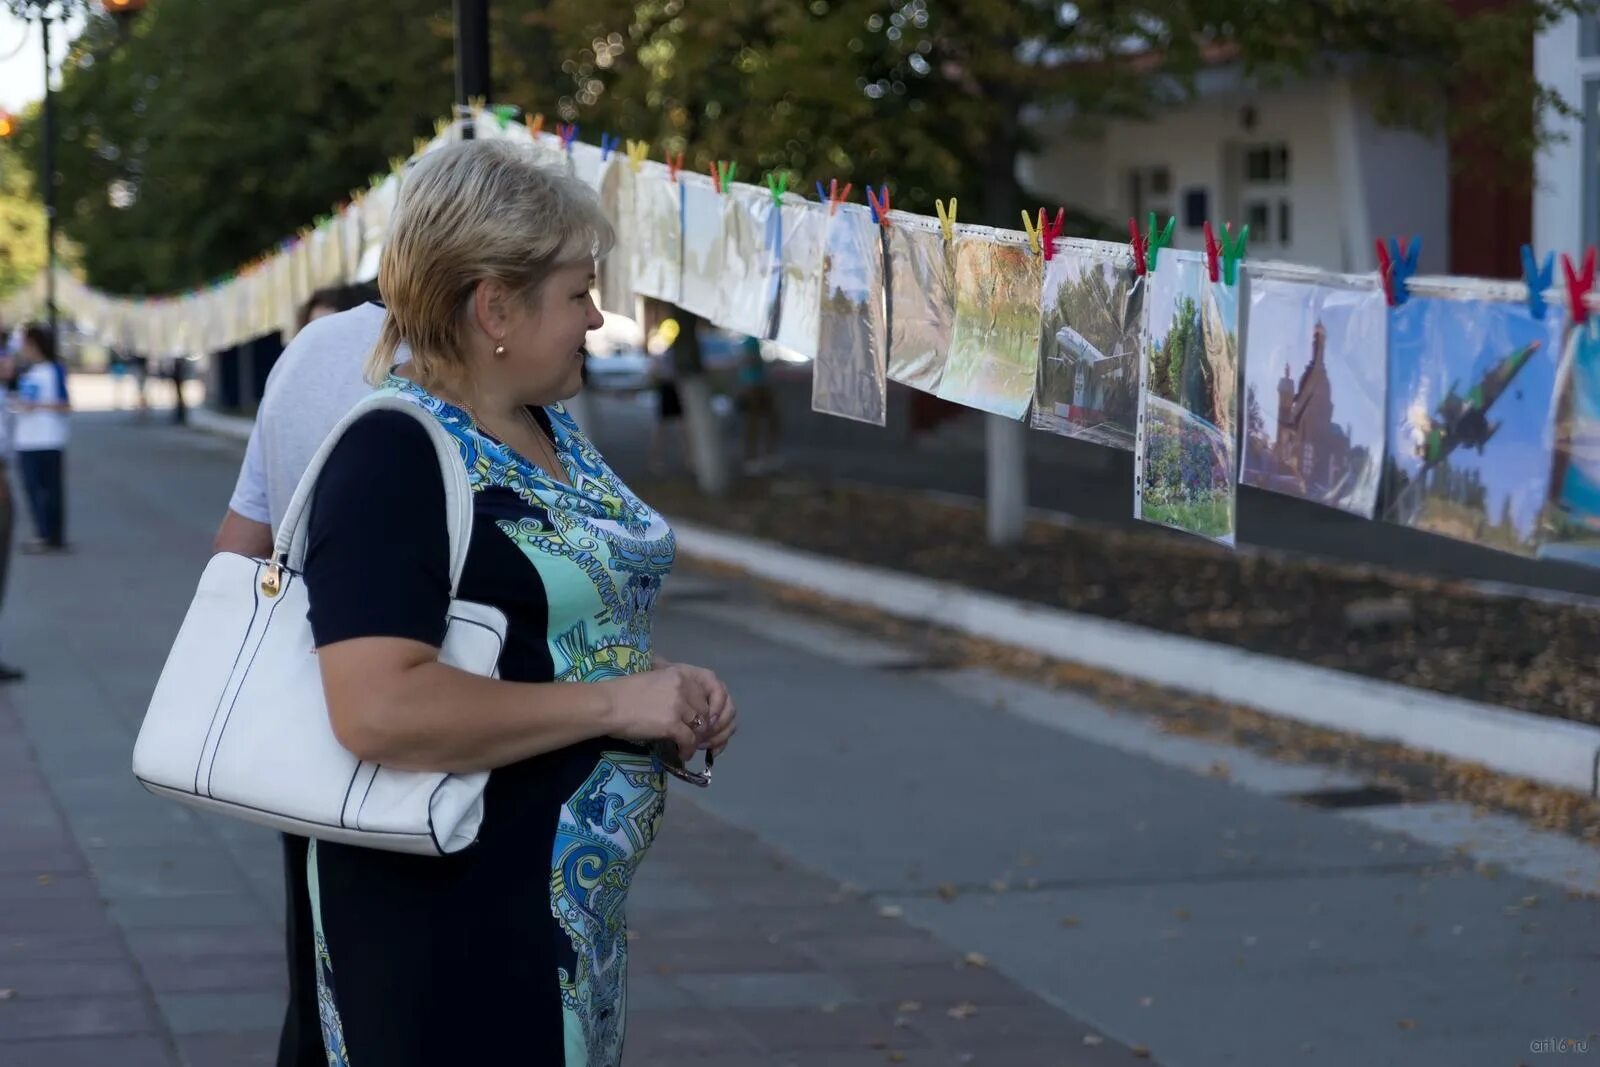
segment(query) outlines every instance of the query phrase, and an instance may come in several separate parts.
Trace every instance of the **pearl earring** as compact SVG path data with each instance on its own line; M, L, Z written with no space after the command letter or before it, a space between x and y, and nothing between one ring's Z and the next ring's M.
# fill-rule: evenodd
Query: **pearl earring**
M506 351L504 345L497 343L493 353L496 358L503 358Z

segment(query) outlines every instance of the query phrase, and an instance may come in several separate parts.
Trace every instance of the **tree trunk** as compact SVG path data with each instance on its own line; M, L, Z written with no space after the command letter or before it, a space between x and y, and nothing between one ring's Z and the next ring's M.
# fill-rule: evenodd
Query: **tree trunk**
M986 415L986 527L989 544L999 546L1013 544L1022 539L1026 518L1027 496L1026 467L1026 425L997 415ZM1020 223L1021 189L1015 173L1020 145L1020 106L1000 93L997 97L997 118L991 127L984 160L983 217L994 225L1014 230Z
M726 495L730 487L730 465L720 424L712 403L713 392L702 362L698 335L704 320L680 307L674 310L680 328L669 354L674 364L675 378L682 403L689 459L699 490L707 496L720 497Z

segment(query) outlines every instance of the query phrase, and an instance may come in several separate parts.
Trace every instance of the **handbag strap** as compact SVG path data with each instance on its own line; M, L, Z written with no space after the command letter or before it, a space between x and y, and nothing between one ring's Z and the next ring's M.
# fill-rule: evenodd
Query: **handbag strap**
M349 427L361 417L375 410L392 410L411 415L426 429L434 446L444 484L450 559L450 597L455 598L464 568L473 525L473 494L457 441L432 414L413 401L391 393L376 393L361 400L332 429L309 463L291 499L276 538L272 559L296 572L302 571L306 550L310 504L323 466Z

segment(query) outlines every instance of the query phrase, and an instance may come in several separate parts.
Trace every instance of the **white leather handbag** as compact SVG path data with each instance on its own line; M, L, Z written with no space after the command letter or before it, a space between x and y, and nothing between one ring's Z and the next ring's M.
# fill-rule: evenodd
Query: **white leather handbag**
M391 851L435 855L456 852L474 842L481 824L488 773L456 774L401 771L358 760L338 743L331 728L308 614L308 597L302 577L309 507L321 468L350 423L376 409L401 411L416 417L432 437L444 480L450 555L451 602L439 661L476 674L494 677L506 630L505 616L495 608L455 599L470 541L473 519L472 494L457 443L428 412L401 397L379 394L361 401L330 433L299 482L268 561L221 553L208 564L152 697L133 752L133 773L153 793L287 832Z

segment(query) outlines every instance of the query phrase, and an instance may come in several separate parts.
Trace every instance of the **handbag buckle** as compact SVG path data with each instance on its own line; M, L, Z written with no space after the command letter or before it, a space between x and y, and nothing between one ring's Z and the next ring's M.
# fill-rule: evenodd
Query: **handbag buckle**
M283 567L276 559L268 564L266 571L261 578L260 585L261 592L269 598L274 598L282 591L283 585L282 575Z

